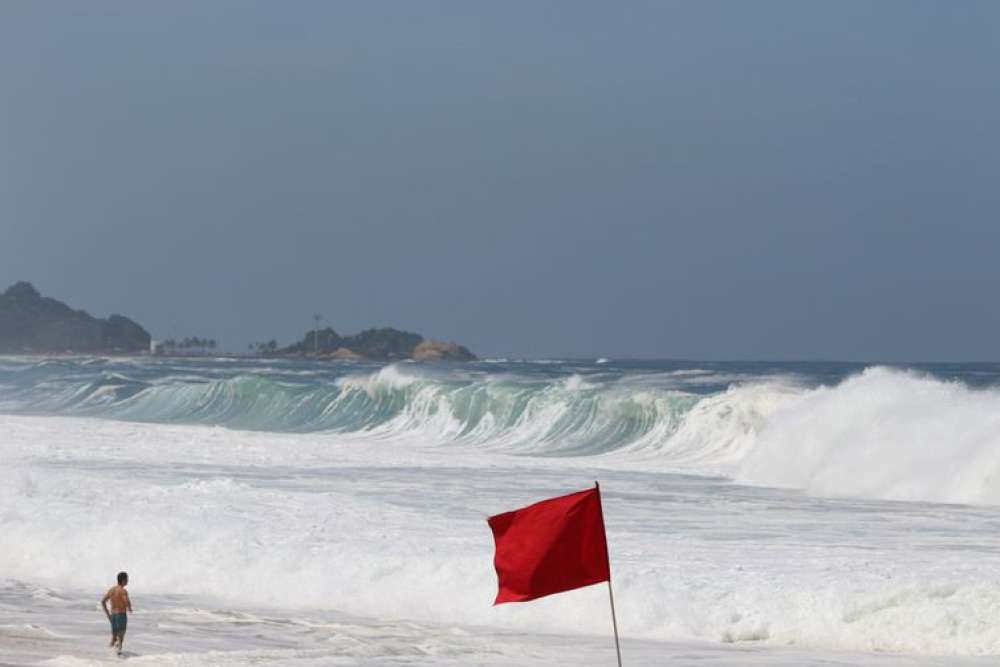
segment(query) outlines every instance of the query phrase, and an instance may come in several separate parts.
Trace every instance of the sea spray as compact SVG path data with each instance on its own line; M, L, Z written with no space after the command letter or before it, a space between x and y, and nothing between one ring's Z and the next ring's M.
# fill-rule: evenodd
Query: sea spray
M804 489L816 495L964 503L1000 503L1000 389L972 389L957 381L944 382L924 374L873 367L833 387L822 387L806 392L769 416L734 477L743 483Z

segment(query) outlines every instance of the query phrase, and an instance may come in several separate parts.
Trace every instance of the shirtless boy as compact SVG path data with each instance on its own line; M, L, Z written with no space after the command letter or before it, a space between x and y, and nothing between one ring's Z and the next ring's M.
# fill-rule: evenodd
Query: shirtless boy
M126 610L131 614L132 608L128 593L125 588L128 583L128 575L124 571L117 574L117 585L108 590L100 602L111 624L112 630L112 638L109 646L117 646L117 652L121 656L124 635L126 631L127 619ZM110 613L107 604L110 600L111 606Z

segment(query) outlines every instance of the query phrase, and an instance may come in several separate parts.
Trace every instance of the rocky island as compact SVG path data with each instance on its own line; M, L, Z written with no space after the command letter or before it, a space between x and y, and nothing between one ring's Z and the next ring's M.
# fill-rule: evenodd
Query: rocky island
M150 334L141 326L123 315L112 315L106 319L95 318L82 310L74 310L60 301L42 296L29 282L17 282L0 295L0 353L13 354L54 353L114 353L131 354L148 352L150 344Z
M404 359L428 361L469 361L477 359L466 347L454 343L429 340L418 334L387 327L369 329L353 335L341 336L333 329L328 327L306 333L302 341L275 351L275 356L316 356L323 359L344 360L361 359L386 361Z
M141 325L122 315L112 315L105 319L96 318L81 310L75 310L59 300L42 296L29 282L17 282L0 295L0 354L145 354L151 351L151 336ZM460 345L426 339L419 334L387 327L369 329L353 335L342 336L330 327L307 332L300 342L281 349L275 341L251 347L249 356L272 357L307 357L331 360L359 359L381 361L409 359L429 361L467 361L477 359L468 349ZM164 356L202 356L217 346L215 339L187 338L178 342L170 338L155 345L153 353Z

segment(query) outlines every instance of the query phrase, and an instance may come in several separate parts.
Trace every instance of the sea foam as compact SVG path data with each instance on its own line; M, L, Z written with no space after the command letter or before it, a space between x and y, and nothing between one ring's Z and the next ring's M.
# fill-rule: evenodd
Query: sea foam
M822 387L804 393L771 414L764 422L734 476L741 483L804 489L812 494L958 503L1000 503L1000 391L993 389L973 390L958 382L946 382L910 372L874 367L833 387Z

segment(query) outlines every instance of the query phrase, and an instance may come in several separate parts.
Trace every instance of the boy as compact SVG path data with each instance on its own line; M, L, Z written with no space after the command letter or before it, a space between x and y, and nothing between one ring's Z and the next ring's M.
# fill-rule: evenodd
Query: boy
M126 610L131 614L132 608L128 593L125 589L128 583L128 576L126 572L119 572L117 576L118 585L110 588L100 602L111 624L112 630L112 638L109 646L113 647L117 644L117 653L121 656L124 635L126 631L127 619ZM110 613L106 604L111 601L111 608Z

